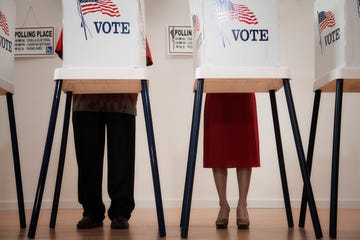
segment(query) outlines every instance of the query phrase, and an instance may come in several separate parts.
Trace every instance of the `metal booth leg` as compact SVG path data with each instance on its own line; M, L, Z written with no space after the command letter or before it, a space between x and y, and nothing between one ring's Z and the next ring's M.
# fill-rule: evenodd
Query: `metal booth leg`
M273 118L274 129L277 149L278 158L281 180L284 200L286 212L287 217L288 227L291 228L294 226L291 206L288 187L285 165L283 153L282 143L279 122L278 113L276 101L275 92L274 90L270 90L269 93L271 102L271 106Z
M188 157L185 186L184 191L182 210L181 219L181 238L187 238L188 234L189 221L190 215L191 206L191 202L193 187L195 166L196 160L198 140L201 113L203 86L204 79L198 79L197 86L195 93L192 122L191 130L190 143Z
M141 91L144 113L146 126L149 150L151 166L155 196L159 232L160 237L166 237L166 232L164 218L164 214L163 210L160 183L159 177L157 160L155 143L152 120L150 103L147 84L147 80L141 80L142 93Z
M71 108L72 92L67 92L66 95L66 101L64 119L63 123L63 127L61 143L59 160L58 167L57 176L54 194L54 198L53 202L50 222L49 227L51 228L55 228L58 209L62 180L65 161L66 150L68 137L69 123Z
M51 151L52 144L54 136L55 129L58 110L61 94L62 80L56 80L56 84L55 89L52 106L49 124L42 163L38 184L33 209L28 235L29 238L34 238L38 221L44 189L49 162Z
M309 175L310 178L313 159L314 146L315 142L316 133L318 117L319 109L321 94L321 90L316 90L315 93L314 99L312 116L308 146L307 158L307 163ZM299 227L304 228L305 224L306 215L307 199L305 186L303 189L301 205L299 221Z
M330 238L335 239L337 234L337 216L338 194L338 188L339 166L339 159L340 143L341 121L342 104L343 88L343 79L337 79L336 84L335 110L334 117L333 143L332 160L331 186L330 212L330 225L329 234Z
M20 226L22 228L26 228L26 222L24 204L22 182L19 153L17 135L16 126L12 93L6 93L8 112L9 121L11 137L13 156L14 167L16 184L17 195L18 205L19 216Z
M317 240L323 237L323 236L319 219L312 189L308 169L306 163L305 156L303 148L299 129L296 114L292 96L291 90L289 82L289 79L284 79L283 82L289 113L294 136L299 163L302 176L307 196L314 229Z

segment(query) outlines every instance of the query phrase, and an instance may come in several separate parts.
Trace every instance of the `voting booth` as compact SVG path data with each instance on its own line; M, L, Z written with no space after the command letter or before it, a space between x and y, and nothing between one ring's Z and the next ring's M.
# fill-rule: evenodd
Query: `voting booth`
M12 148L14 164L16 183L18 203L19 213L20 227L25 229L26 225L22 185L20 164L16 130L16 126L13 102L14 86L13 82L14 60L15 31L16 11L16 7L14 1L1 1L0 4L0 95L6 95L11 136L12 144Z
M290 71L285 67L281 67L280 62L279 35L278 1L257 1L203 0L189 1L191 19L193 26L194 68L194 79L206 78L207 80L204 86L206 92L233 92L236 85L235 91L244 92L266 92L270 89L279 90L282 86L282 79L290 79ZM216 84L219 79L226 80ZM243 81L233 81L241 78Z
M310 207L313 219L316 236L321 239L322 234L307 170L293 102L289 83L290 75L289 69L280 65L280 46L279 37L280 33L279 12L279 4L277 0L189 0L190 15L193 28L194 65L195 93L193 116L186 176L181 221L181 237L187 237L196 157L201 110L202 93L231 93L254 92L269 92L272 108L275 135L277 146L285 206L287 214L288 226L292 227L293 223L284 163L280 132L276 105L275 92L284 86L286 96L296 144L298 153L300 166L307 192L310 199Z
M146 42L143 4L139 1L108 1L107 5L100 4L89 1L77 0L79 1L63 1L63 67L55 70L54 79L63 79L64 81L62 88L65 91L70 90L76 93L111 93L141 91L140 81L135 81L138 83L126 81L131 80L147 79L145 67L146 67Z
M0 67L0 94L4 94L7 92L14 93L13 77L14 63L14 43L15 33L14 35L15 29L15 4L1 1L0 6L0 58L1 62Z
M278 9L277 1L260 1L254 4L252 1L196 1L190 1L190 8L194 29L194 53L195 67L228 66L258 66L280 67L279 32Z
M61 90L66 93L66 104L57 178L50 224L50 229L55 227L64 163L72 94L125 93L141 93L143 105L154 188L160 238L166 236L159 177L148 89L148 83L146 71L146 44L144 6L144 0L111 0L107 1L87 0L77 0L71 1L63 0L63 67L55 69L54 78L56 84L48 132L34 207L29 230L28 237L34 238L40 209L53 138Z
M356 82L351 80L359 80L360 64L360 50L359 46L360 36L360 2L357 0L352 0L348 1L344 0L337 1L333 0L317 0L315 3L315 14L314 18L315 22L314 26L315 34L315 38L314 42L315 48L315 77L314 90L320 89L323 91L334 91L335 87L335 79L340 78L344 78L345 83L345 87L344 91L351 92L356 92L360 91L360 85Z
M329 236L335 239L337 234L337 213L338 191L339 159L340 144L341 114L343 92L348 92L355 93L360 92L360 50L359 46L360 38L360 0L316 0L314 4L314 27L315 37L314 41L315 49L315 80L313 85L315 93L310 134L309 140L308 161L309 171L311 171L312 159L321 95L322 92L335 92L335 113L334 118L333 141L332 170L331 179L330 219ZM306 199L303 195L299 225L304 227L306 207Z
M64 28L64 58L63 64L64 68L78 67L99 68L103 67L106 68L145 68L145 40L144 17L141 8L140 1L115 1L107 6L101 6L93 7L92 1L83 1L63 1L63 6L64 16L63 20ZM83 10L78 12L79 7Z

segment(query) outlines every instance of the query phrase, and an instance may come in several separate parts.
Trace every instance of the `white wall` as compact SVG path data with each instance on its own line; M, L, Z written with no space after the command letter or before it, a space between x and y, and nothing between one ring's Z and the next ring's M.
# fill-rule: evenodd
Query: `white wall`
M188 150L193 101L192 58L188 56L167 56L166 51L166 25L171 24L189 24L189 17L187 11L187 1L179 0L146 0L147 33L155 64L150 69L150 95L163 200L165 207L181 207ZM61 66L61 60L55 58L45 58L15 59L15 94L14 99L26 208L32 208L41 164L52 100L55 85L52 79L54 69ZM312 86L314 69L313 48L313 17L312 8L313 0L280 0L282 60L283 64L291 69L292 76L291 85L305 151L307 146L313 98ZM262 167L254 169L249 198L249 207L282 207L283 203L269 99L268 94L257 94ZM360 167L358 142L360 110L358 106L359 98L358 94L345 94L343 101L342 133L341 137L339 199L342 207L360 207L359 173ZM334 94L324 93L322 97L312 177L313 186L318 206L328 207L330 184L332 133ZM136 175L135 195L138 207L154 207L154 198L141 97L139 97L137 124ZM16 208L16 196L11 147L5 97L1 97L0 106L3 112L0 124L0 151L2 155L0 163L0 209ZM290 193L294 206L298 206L301 197L302 183L297 156L283 90L279 90L277 96L280 122ZM55 26L57 34L61 28L61 0L17 0L17 26ZM204 206L213 207L217 205L217 198L210 170L202 168L202 124L201 126L193 199L193 206ZM77 171L71 125L70 129L60 207L80 207L77 203ZM44 196L43 207L49 207L52 200L59 151L65 95L62 94L61 103ZM234 207L237 200L237 189L234 171L230 171L228 197ZM34 11L25 20L30 3ZM104 187L104 199L109 200Z

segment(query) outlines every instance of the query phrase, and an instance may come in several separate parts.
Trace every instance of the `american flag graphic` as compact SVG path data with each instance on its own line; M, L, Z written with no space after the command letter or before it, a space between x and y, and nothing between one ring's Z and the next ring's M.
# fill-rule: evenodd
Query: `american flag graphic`
M319 27L320 33L325 29L328 27L332 27L336 25L335 17L331 11L320 11L322 12L318 12L318 17Z
M83 16L89 13L100 12L107 15L111 17L120 17L120 13L116 5L110 0L80 0L80 4Z
M194 32L199 32L200 30L200 26L199 17L197 15L193 15L192 17L193 27Z
M243 22L247 24L254 24L254 25L258 24L258 21L255 14L245 5L243 4L238 4L234 3L229 0L215 0L215 5L217 12L219 22L222 23L227 21L238 20L239 22Z
M5 16L1 10L0 11L0 26L3 31L4 31L5 35L9 36L9 29L7 21Z

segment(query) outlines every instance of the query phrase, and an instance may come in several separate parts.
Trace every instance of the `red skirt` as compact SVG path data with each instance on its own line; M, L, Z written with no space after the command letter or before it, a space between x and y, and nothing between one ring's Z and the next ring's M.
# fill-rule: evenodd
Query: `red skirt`
M204 115L204 159L203 164L205 168L239 168L260 167L260 162L258 130L255 93L211 93L206 95Z

